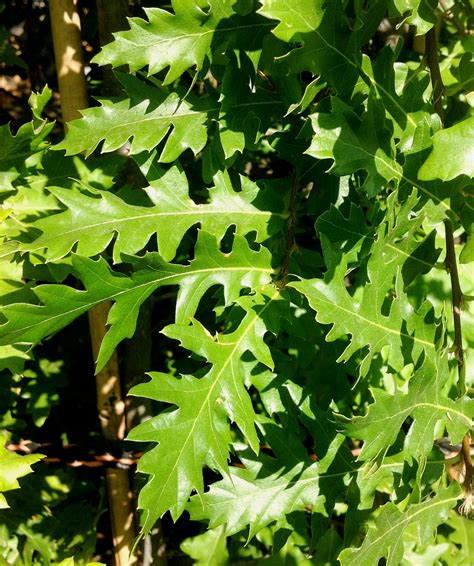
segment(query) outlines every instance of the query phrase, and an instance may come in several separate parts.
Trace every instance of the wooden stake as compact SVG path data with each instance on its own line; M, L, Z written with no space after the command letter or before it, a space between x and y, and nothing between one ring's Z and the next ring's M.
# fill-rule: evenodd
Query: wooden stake
M79 110L88 106L88 100L82 52L79 15L76 8L77 0L49 0L49 7L63 121L66 127L67 122L80 116ZM128 566L136 563L135 558L130 556L131 550L135 536L132 495L128 470L108 469L106 473L106 482L113 539L115 566ZM111 359L96 377L97 404L101 426L105 439L112 441L122 441L125 435L125 406L122 398L117 357L115 352ZM94 359L96 359L105 332L110 304L105 302L89 311L89 325Z

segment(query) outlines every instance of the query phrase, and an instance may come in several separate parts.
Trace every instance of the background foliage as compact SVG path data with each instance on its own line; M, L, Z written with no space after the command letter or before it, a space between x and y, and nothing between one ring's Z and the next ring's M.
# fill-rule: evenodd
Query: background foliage
M8 2L2 56L5 83L34 87L27 104L8 104L10 123L0 127L1 260L1 427L12 442L32 440L37 453L48 442L59 447L64 465L64 445L75 444L73 460L85 461L91 452L140 450L137 487L141 537L149 534L159 519L171 563L366 564L469 564L472 556L470 494L459 446L472 426L472 359L460 371L451 312L452 280L446 270L446 230L454 229L463 307L463 349L474 344L474 326L468 303L473 291L472 134L474 127L472 6L466 2L421 3L417 1L183 0L133 7L128 29L116 33L113 42L98 50L94 5L81 4L91 96L91 107L70 124L64 140L52 120L58 114L54 74L40 53L28 54L32 34L40 32L47 18L44 4ZM2 449L0 488L11 508L0 511L0 558L7 564L48 564L75 557L76 563L110 559L102 470L38 463L16 492L17 481L41 455L20 456ZM130 431L125 447L110 446L101 437L94 410L93 370L83 313L106 300L114 302L95 369L99 372L116 348L141 416ZM433 67L422 46L436 37L444 94L441 112L433 94ZM104 96L98 65L116 68L115 96ZM134 350L147 367L128 375ZM7 96L21 98L11 87Z

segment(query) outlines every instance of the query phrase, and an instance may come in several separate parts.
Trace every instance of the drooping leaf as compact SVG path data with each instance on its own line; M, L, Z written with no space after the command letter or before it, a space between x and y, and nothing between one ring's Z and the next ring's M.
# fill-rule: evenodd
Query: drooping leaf
M9 322L0 327L0 344L14 344L18 342L36 343L67 325L81 314L106 300L115 301L109 316L110 329L103 340L97 362L97 371L102 368L120 341L133 335L140 306L151 293L162 286L179 285L175 319L179 322L184 322L194 315L201 298L209 287L217 284L223 285L226 304L232 303L238 296L242 287L254 289L268 282L272 271L268 251L263 248L258 252L251 250L244 238L236 236L232 253L226 254L221 253L214 237L201 230L196 247L196 256L189 266L167 263L156 253L150 253L142 257L126 257L134 269L130 277L112 271L104 259L94 260L79 256L73 256L74 273L85 285L85 291L62 285L40 285L33 289L42 304L17 303L5 307L3 313Z
M193 489L203 496L202 466L206 464L223 475L228 473L229 446L231 442L229 420L235 422L254 451L258 453L259 443L255 428L255 412L244 384L250 383L248 372L253 369L243 362L242 357L246 352L251 352L257 361L271 368L273 364L269 349L262 339L267 330L261 318L261 313L272 306L272 302L279 299L279 291L272 289L269 294L240 297L239 304L246 313L237 329L230 333L213 336L196 320L190 325L171 325L163 331L166 336L179 340L183 347L205 358L211 365L203 377L184 375L179 378L164 374L152 373L150 382L133 387L131 394L165 402L178 407L170 412L164 412L137 426L129 433L128 440L159 443L140 459L138 470L150 476L148 482L140 492L139 507L143 509L142 530L146 534L162 514L169 509L174 519L180 516Z
M174 167L165 173L158 172L151 176L147 193L154 205L146 207L127 204L118 196L108 192L93 191L91 195L51 186L49 191L68 208L64 212L38 220L32 226L44 232L35 241L21 245L22 250L31 252L46 249L46 259L54 261L68 254L77 243L76 252L83 256L93 256L103 251L116 235L114 246L114 259L119 260L121 254L132 254L142 249L154 233L157 237L160 255L167 261L172 260L184 235L189 228L199 223L203 230L210 230L220 241L229 226L236 225L236 233L243 235L255 230L259 241L265 240L272 232L277 231L282 215L278 212L274 215L267 209L262 209L258 203L262 196L256 184L244 179L241 192L234 190L228 174L219 172L215 178L215 186L209 191L210 203L197 204L189 197L186 177L180 168ZM135 229L138 221L141 230Z

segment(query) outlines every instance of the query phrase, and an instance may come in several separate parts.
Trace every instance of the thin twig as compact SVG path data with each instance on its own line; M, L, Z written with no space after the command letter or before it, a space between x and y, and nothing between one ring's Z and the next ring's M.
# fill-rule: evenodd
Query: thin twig
M446 257L446 268L450 275L452 299L452 308L454 324L454 350L457 363L458 375L458 385L459 397L466 394L465 374L465 365L462 338L461 312L463 304L463 296L459 280L452 224L448 218L445 223ZM436 31L433 27L426 35L426 44L425 56L430 72L433 89L433 101L434 107L442 122L444 121L442 102L444 90L439 64ZM472 490L473 468L471 457L471 439L469 431L463 438L461 451L465 469L465 474L463 485L465 492L465 501L460 507L460 513L469 514L472 510L472 504L473 494Z
M296 171L294 173L288 208L287 242L284 256L282 262L277 285L281 290L286 286L288 277L290 259L295 247L295 237L294 235L296 219L296 197L298 189L298 177Z
M446 252L446 268L450 275L452 295L452 307L454 326L454 341L453 346L458 368L458 389L460 395L464 395L466 390L465 377L465 364L463 347L462 342L462 333L461 314L463 303L463 297L460 285L455 250L453 232L451 222L448 218L445 222Z
M433 103L435 110L441 119L444 123L444 114L442 105L442 101L444 92L444 87L439 66L438 55L436 31L435 26L428 31L425 37L425 55L426 61L430 70L431 79L433 90Z

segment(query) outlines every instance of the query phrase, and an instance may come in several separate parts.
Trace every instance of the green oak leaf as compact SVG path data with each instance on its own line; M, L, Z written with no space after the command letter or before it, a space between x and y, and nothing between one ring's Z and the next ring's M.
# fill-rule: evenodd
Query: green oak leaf
M393 395L381 389L371 389L375 403L369 406L366 416L356 417L344 424L344 431L348 437L365 441L358 459L363 460L375 459L395 442L406 419L411 416L411 422L404 442L404 457L408 460L411 456L418 460L425 458L432 448L435 437L435 427L439 421L444 421L453 445L461 441L463 436L473 426L472 419L474 415L474 401L463 400L453 401L442 392L449 370L446 352L442 352L433 359L428 360L415 372L408 385L408 393L397 390Z
M433 150L421 167L418 174L418 179L427 181L437 179L448 181L455 178L460 175L474 176L474 150L472 141L474 138L474 116L470 116L451 127L436 132L433 136Z
M101 100L101 105L81 111L82 117L68 123L68 129L65 139L53 148L57 150L65 150L67 156L84 152L88 156L92 154L99 144L103 141L101 153L116 151L132 138L130 153L135 154L145 151L152 151L166 136L166 141L160 155L161 162L174 162L182 152L189 148L196 154L205 146L207 139L207 112L202 108L182 99L175 91L165 97L159 106L150 108L150 99L145 99L135 105L128 99L119 101Z
M272 204L276 214L261 207L260 202L265 206L265 197L254 182L242 178L242 191L235 192L227 172L219 172L215 177L215 186L209 190L209 203L197 204L190 198L186 177L181 169L175 165L165 173L156 169L155 165L149 163L148 175L150 186L145 189L153 206L139 206L126 203L118 196L110 192L94 190L91 194L54 187L49 187L50 192L67 207L65 211L38 220L31 225L43 232L35 241L20 245L23 251L34 251L45 250L45 257L50 261L55 261L67 255L75 245L78 255L92 256L102 252L114 238L114 257L117 262L122 254L132 254L142 249L153 234L157 235L159 253L167 261L172 260L180 243L188 229L199 223L202 229L211 231L220 241L230 225L235 225L237 233L242 235L255 231L259 242L267 239L271 233L278 231L283 216L275 210L275 198Z
M380 192L393 181L397 184L402 176L402 169L395 159L395 150L389 124L385 119L385 109L379 100L371 96L368 102L367 111L360 117L355 114L351 107L335 97L331 98L332 113L315 113L311 117L314 134L310 147L304 152L319 159L334 159L334 164L329 171L340 176L349 175L361 170L366 171L367 177L362 185L364 189L371 197Z
M232 252L225 254L221 252L213 235L200 230L195 250L195 259L187 266L166 263L157 253L149 253L142 257L125 256L125 260L132 265L133 271L129 277L112 271L103 257L96 261L80 256L73 256L74 274L84 283L85 291L62 285L40 285L32 289L42 304L17 303L4 307L2 312L8 322L0 327L0 344L35 343L56 332L96 305L107 300L114 301L108 320L110 327L102 343L97 362L97 372L103 367L120 341L134 334L140 306L151 293L162 286L179 285L176 309L176 321L183 323L193 316L204 293L213 285L223 285L226 306L236 300L242 287L255 289L269 282L272 271L269 252L263 247L257 252L249 248L245 238L236 235Z
M262 79L256 78L257 84L252 87L248 82L242 70L237 68L236 63L227 65L223 78L219 120L220 138L226 160L237 151L242 152L244 148L253 149L257 141L265 134L275 115L281 114L283 110L283 105L278 95L267 87Z
M399 372L407 363L416 362L423 353L432 357L436 349L436 325L427 322L426 318L432 310L427 303L416 313L405 296L401 274L404 265L419 246L415 236L424 219L423 209L416 215L412 212L419 197L413 192L411 196L399 209L395 205L395 200L392 195L386 218L379 226L367 265L369 281L353 298L346 287L345 280L348 270L348 257L332 247L331 242L322 235L323 250L328 269L323 280L304 280L288 284L306 296L310 305L317 313L316 319L321 323L333 325L325 340L332 341L351 334L351 340L338 361L346 361L357 352L364 352L360 368L360 376L366 375L376 354L388 347L388 363ZM395 295L386 306L387 294L392 291L395 278Z
M459 499L459 486L454 482L450 487L439 491L436 496L422 503L409 506L405 512L400 511L393 503L387 503L381 508L380 513L375 520L375 524L371 526L363 543L358 549L350 548L343 550L339 557L342 566L358 566L362 564L378 564L381 559L386 558L386 566L398 566L402 561L404 549L403 536L407 528L413 524L417 525L417 538L419 544L424 544L432 538L436 528L446 519L449 510L453 508Z
M261 453L257 456L243 444L235 444L234 448L243 467L229 467L229 472L222 480L212 484L208 492L203 495L193 496L187 508L192 519L208 521L211 528L226 524L227 535L231 535L249 526L249 539L265 526L275 521L277 526L285 523L286 515L297 510L303 511L306 507L314 505L318 497L320 476L319 464L312 461L297 436L289 431L261 418L260 422L265 436L265 440L271 447L274 457Z
M394 136L397 140L397 146L401 151L412 150L416 141L415 134L421 122L425 121L430 124L433 111L432 105L425 100L424 93L430 84L430 77L428 71L417 69L410 69L409 65L397 62L404 42L400 41L394 50L388 46L381 50L375 61L371 63L367 57L366 73L374 90L383 102L387 114L393 119L394 129Z
M371 2L360 18L359 25L355 26L351 23L345 13L343 2L339 0L328 2L324 0L262 0L259 12L265 16L280 22L272 31L276 37L286 42L300 45L278 60L292 73L299 73L303 71L310 71L316 75L320 75L341 94L349 91L357 81L361 60L360 48L370 40L385 12L386 6L385 1Z
M168 68L163 84L170 84L182 75L188 68L195 67L198 71L203 68L206 58L212 57L212 50L226 43L231 43L250 52L257 49L262 37L273 27L272 23L254 14L242 16L235 12L230 2L223 0L207 0L205 10L197 0L172 0L171 4L175 14L160 8L145 8L146 20L139 18L129 18L130 30L114 34L115 41L103 48L93 61L101 65L110 64L115 67L127 64L132 72L147 67L149 76Z
M40 454L30 454L21 456L5 448L2 443L0 446L0 509L8 508L9 506L3 494L4 492L20 488L18 479L32 472L31 465L41 460L44 456ZM1 436L0 439L4 440L4 436Z
M258 453L259 443L255 428L255 415L251 400L245 385L250 384L249 367L241 358L250 351L258 362L272 368L273 362L268 346L262 341L267 329L260 316L281 294L272 287L267 294L240 297L238 303L246 314L237 329L227 334L212 335L198 322L194 320L191 325L170 325L162 331L166 336L179 340L182 346L205 358L210 365L202 378L184 375L179 378L164 374L152 373L150 382L134 386L132 394L175 405L177 409L163 412L134 428L128 436L129 440L143 442L158 442L157 446L144 454L139 462L138 471L149 475L148 483L141 489L138 505L144 512L142 518L142 532L147 533L162 514L169 510L175 520L182 513L189 496L194 488L202 498L204 489L201 466L206 465L224 475L228 473L229 446L231 442L229 420L235 422L254 451Z
M210 529L202 534L184 540L180 546L181 550L187 554L196 562L192 563L196 566L227 566L229 559L226 543L226 531L225 526L221 526L214 529Z

